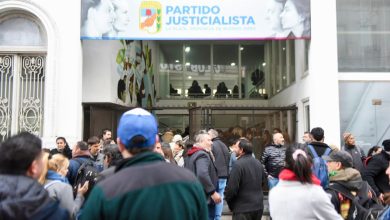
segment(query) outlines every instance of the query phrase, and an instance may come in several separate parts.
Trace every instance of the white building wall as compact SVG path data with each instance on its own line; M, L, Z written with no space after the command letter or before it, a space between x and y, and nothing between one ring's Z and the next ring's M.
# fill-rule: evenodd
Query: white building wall
M121 46L118 40L107 40L103 41L99 40L87 40L82 43L84 53L83 54L83 89L83 102L109 102L116 103L116 84L121 76L112 72L117 70L115 60L117 53Z
M336 0L329 0L325 1L311 1L311 25L312 29L310 54L309 59L310 72L309 77L310 86L309 90L310 96L310 123L311 127L322 127L325 131L325 142L329 144L336 144L338 147L340 142L339 98L338 89L337 44Z
M74 143L82 139L82 115L81 96L82 92L81 88L82 84L82 58L80 38L80 18L80 1L62 1L36 0L35 2L41 6L48 13L52 19L52 23L54 23L57 35L54 39L49 39L49 41L54 41L56 45L55 57L51 59L56 65L54 76L56 76L54 85L54 90L56 94L54 102L47 104L50 106L54 106L53 111L54 117L54 121L46 121L44 125L54 123L50 126L54 129L46 131L43 138L45 147L54 147L55 136L65 136L72 148ZM46 94L50 94L50 90L46 90ZM48 56L52 56L49 51ZM47 76L51 73L47 71Z
M0 12L13 9L20 10L32 13L40 19L46 30L48 41L47 54L45 100L44 108L43 141L43 147L51 148L55 147L55 139L58 135L66 137L70 145L81 139L82 123L81 89L82 73L82 59L80 39L80 1L63 1L41 0L28 1L22 0L18 1L14 0L0 2Z

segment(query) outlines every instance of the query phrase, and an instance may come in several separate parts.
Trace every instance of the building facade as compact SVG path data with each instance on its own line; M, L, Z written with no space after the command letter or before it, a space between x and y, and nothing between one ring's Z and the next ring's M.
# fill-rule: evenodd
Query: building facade
M367 147L378 144L389 135L389 117L386 113L390 105L386 90L389 84L388 33L387 15L390 9L390 4L379 1L357 5L350 1L311 1L311 37L294 39L222 40L215 39L203 40L146 39L141 38L123 39L119 35L109 40L83 38L80 28L83 24L81 4L77 1L63 2L43 0L0 0L0 56L1 92L0 139L26 129L43 137L45 147L53 148L56 136L65 136L71 144L90 135L98 135L100 129L107 127L114 128L120 113L131 107L140 106L153 110L159 119L160 128L169 127L184 129L189 123L197 124L194 128L211 126L223 129L236 125L247 127L259 126L263 129L282 128L297 142L306 130L319 126L325 129L325 142L340 146L342 133L348 131L354 133L359 144ZM201 86L202 96L188 92L194 80ZM229 94L216 92L221 81L227 87ZM204 84L208 84L212 93L207 96ZM204 30L207 36L216 32ZM263 8L262 2L255 7Z

